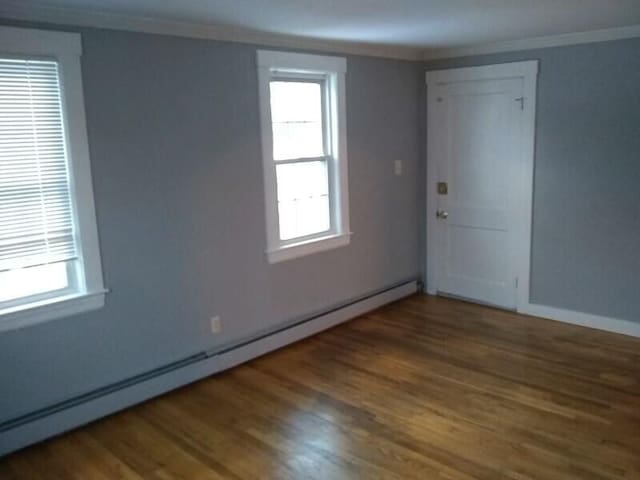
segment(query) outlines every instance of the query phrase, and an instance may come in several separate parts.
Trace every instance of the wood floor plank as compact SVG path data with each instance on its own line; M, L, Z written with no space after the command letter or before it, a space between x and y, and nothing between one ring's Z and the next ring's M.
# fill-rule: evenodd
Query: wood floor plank
M51 440L0 459L0 479L234 479L331 479L564 480L640 480L640 339L568 325L448 299L415 295L308 339Z

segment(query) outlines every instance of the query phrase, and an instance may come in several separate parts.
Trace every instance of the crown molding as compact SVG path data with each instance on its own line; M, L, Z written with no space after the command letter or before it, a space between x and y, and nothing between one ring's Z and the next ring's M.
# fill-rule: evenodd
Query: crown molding
M449 48L427 49L423 50L423 60L430 60L490 54L497 53L528 50L553 47L574 45L640 37L640 24L622 27L565 34L536 37L532 38L470 46Z
M263 32L242 28L162 19L155 17L147 17L119 14L100 11L42 5L26 1L4 0L0 3L0 19L40 22L58 25L112 29L232 42L272 47L319 51L334 53L360 55L408 60L422 60L422 50L418 48L328 40Z
M359 55L415 61L451 58L564 46L640 37L640 25L629 26L500 42L456 47L426 48L331 40L264 32L244 28L121 14L102 11L80 9L39 4L28 0L3 0L0 4L0 22L4 19L74 27L88 27L129 31L240 43L271 47L315 51L330 53Z

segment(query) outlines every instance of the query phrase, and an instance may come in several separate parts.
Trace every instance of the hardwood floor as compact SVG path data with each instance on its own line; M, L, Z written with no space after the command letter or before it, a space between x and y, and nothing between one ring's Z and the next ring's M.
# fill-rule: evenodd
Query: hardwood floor
M640 340L515 314L441 298L414 296L376 311L307 340L0 460L0 479L255 479L531 479L640 479Z

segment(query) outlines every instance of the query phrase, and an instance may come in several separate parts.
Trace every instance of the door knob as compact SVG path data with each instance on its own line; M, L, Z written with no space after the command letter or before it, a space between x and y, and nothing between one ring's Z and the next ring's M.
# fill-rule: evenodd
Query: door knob
M448 217L448 212L441 210L437 210L436 215L437 218L440 219L447 219Z

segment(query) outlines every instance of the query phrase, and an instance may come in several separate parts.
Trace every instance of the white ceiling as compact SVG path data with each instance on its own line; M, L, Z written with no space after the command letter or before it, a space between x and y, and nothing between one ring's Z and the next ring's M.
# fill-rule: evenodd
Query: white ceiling
M75 12L102 13L239 28L259 32L292 35L316 39L430 49L463 47L536 37L614 28L640 24L640 0L51 0L45 1L19 0L21 11L44 6L50 9L68 8ZM0 3L17 3L11 0L2 0Z

